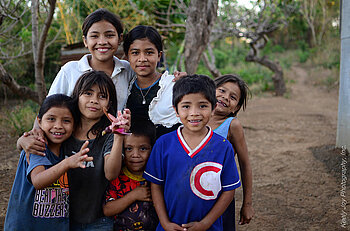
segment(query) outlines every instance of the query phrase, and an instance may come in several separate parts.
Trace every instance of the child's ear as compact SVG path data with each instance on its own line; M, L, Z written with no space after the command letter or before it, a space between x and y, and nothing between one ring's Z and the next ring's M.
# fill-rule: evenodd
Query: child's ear
M176 116L179 117L179 115L175 106L172 106L176 113Z
M41 124L42 120L38 117L36 117L36 119L38 123L40 128L41 128Z
M84 36L82 36L85 48L86 47L87 48L88 47L87 44L86 37Z

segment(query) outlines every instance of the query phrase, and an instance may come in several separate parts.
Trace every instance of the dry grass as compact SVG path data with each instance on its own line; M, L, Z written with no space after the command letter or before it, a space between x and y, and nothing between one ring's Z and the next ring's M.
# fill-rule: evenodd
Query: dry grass
M35 119L37 114L37 110L38 106L33 104L31 105L28 103L21 103L13 107L8 107L4 106L2 107L3 113L1 113L0 118L0 123L1 127L8 131L8 133L12 136L18 136L22 134L23 134L23 132L31 130L33 126L33 123Z

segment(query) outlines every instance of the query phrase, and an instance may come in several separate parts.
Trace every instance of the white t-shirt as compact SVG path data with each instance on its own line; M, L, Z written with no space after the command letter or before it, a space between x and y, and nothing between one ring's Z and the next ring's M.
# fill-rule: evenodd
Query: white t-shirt
M93 70L89 64L88 58L92 54L87 54L82 57L79 61L71 61L65 64L61 69L57 75L50 88L48 95L56 94L59 93L71 96L76 83L80 76L86 72ZM131 80L137 76L130 66L129 62L113 57L114 61L114 69L111 77L114 84L116 88L117 96L118 110L122 110L125 106L127 101L128 91L128 87Z

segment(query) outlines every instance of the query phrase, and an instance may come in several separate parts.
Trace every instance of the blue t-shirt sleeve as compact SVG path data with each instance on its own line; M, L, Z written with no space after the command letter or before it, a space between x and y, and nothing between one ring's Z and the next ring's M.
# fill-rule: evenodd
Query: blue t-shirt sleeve
M146 168L143 174L143 177L147 180L153 183L158 184L164 184L164 170L162 154L163 155L161 142L159 142L162 138L158 139L152 150L151 154L147 162Z
M241 186L241 184L234 156L234 152L232 147L231 144L227 145L223 167L221 176L222 186L222 190L224 191L228 191L233 190Z
M35 167L40 166L45 166L45 168L52 166L52 163L46 158L48 157L36 155L34 154L30 154L29 161L29 165L27 169L26 175L29 182L31 182L30 175L30 173Z

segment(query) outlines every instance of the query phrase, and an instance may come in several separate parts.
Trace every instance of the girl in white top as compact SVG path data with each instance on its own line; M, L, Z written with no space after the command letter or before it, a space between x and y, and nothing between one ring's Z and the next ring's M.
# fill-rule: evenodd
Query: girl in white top
M169 75L167 71L162 74L156 71L157 64L160 60L163 50L161 37L157 30L150 26L139 25L132 29L125 37L124 44L124 51L132 68L137 75L137 79L130 84L130 95L129 95L126 107L130 109L132 118L150 119L156 126L157 138L161 135L176 129L180 124L179 120L172 106L172 89L174 84L173 80L175 76Z
M78 61L73 61L69 62L62 67L51 86L48 95L59 93L65 94L71 96L76 82L80 76L84 73L92 70L103 71L109 76L111 77L117 92L118 110L122 110L125 105L128 93L127 90L130 82L135 75L128 62L123 60L120 60L114 56L121 41L123 30L122 22L119 17L105 9L98 9L86 17L86 18L82 26L84 44L88 49L90 53L84 56Z

